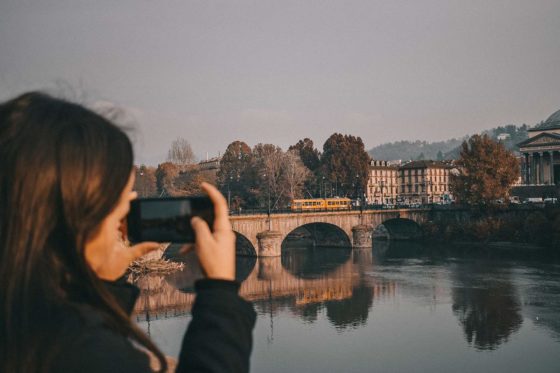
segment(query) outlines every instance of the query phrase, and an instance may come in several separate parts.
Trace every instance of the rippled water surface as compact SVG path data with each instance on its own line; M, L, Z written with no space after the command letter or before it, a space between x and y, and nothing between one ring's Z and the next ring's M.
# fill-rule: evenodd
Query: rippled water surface
M242 280L241 295L253 302L258 314L252 359L252 372L406 372L419 371L452 372L494 371L507 372L560 372L560 265L541 260L517 260L484 256L436 255L428 248L401 243L376 250L384 254L374 255L371 250L331 249L323 248L286 250L281 258L238 258L238 278ZM193 260L189 257L186 270L164 277L152 276L138 279L137 284L144 290L137 306L137 320L167 355L177 356L185 329L190 319L190 309L193 301L192 282L200 274L191 269Z

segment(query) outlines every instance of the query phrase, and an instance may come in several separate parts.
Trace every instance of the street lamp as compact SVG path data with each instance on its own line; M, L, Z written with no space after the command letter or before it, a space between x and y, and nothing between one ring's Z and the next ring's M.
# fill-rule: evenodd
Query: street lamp
M230 184L232 180L232 176L230 174L228 182L228 210L231 211L231 197Z
M270 178L268 178L268 200L267 216L268 218L268 229L270 232L271 228L271 221L270 217L271 213L271 209L270 202L271 202L270 197ZM263 177L266 178L268 174L264 174Z
M325 180L325 176L323 176L322 179L322 198L326 198Z
M335 176L335 196L338 196L337 181L337 176Z

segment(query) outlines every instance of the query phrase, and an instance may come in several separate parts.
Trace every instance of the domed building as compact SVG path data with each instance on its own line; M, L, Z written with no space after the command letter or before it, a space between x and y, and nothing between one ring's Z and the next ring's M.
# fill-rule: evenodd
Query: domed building
M526 185L556 185L560 184L560 109L554 113L545 121L528 130L529 138L518 144L520 151L525 157L525 163L523 179Z

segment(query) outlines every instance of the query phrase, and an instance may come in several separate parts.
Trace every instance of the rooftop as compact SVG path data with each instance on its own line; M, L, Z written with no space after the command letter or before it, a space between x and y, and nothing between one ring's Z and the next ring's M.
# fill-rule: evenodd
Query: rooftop
M530 129L528 130L531 131L539 131L555 129L560 129L560 110L556 111L556 112L549 116L549 118L545 121L541 123Z

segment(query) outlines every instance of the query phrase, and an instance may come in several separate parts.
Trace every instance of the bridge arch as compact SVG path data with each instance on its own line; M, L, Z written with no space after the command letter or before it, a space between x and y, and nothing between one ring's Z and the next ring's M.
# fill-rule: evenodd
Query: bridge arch
M236 249L236 256L256 256L257 252L255 247L251 241L244 235L236 231L234 231L236 237L236 241L235 245Z
M315 247L319 246L324 247L352 247L352 242L347 232L340 227L334 224L322 222L313 222L298 226L285 235L281 246L283 250L292 247Z
M375 229L374 236L376 238L383 238L395 240L412 239L421 237L422 233L420 226L418 223L411 219L396 217L398 218L394 218L386 220Z

